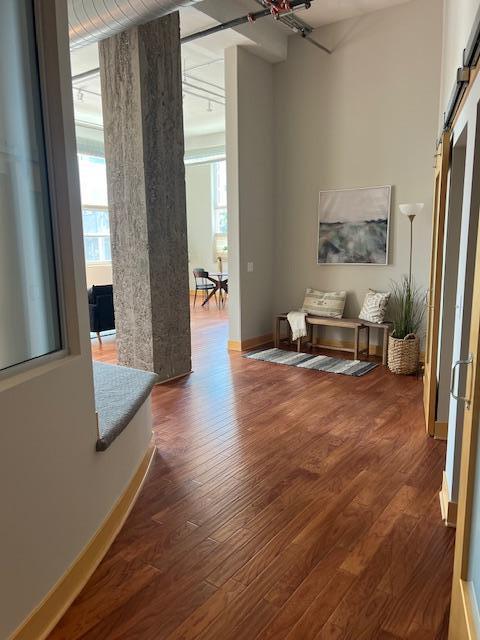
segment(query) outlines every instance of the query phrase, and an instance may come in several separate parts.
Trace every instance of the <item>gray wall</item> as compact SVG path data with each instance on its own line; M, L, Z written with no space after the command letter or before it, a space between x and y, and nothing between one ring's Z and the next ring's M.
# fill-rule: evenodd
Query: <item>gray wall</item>
M244 340L271 333L273 306L274 222L275 218L274 151L275 130L272 116L274 107L273 66L241 47L227 49L225 59L227 107L226 112L227 135L226 139L229 225L229 286L230 341ZM247 263L253 263L253 272L248 272Z
M442 16L441 5L437 0L419 0L317 30L314 37L335 49L329 56L300 39L290 37L288 60L275 66L276 134L276 181L277 210L275 311L297 308L302 304L305 286L326 290L347 289L348 295L345 315L354 316L358 313L367 289L388 290L392 281L408 271L409 222L398 211L399 202L425 202L425 209L415 221L414 276L419 285L428 286L434 150L439 96ZM320 266L316 264L318 191L323 190L382 185L393 184L390 235L390 266Z

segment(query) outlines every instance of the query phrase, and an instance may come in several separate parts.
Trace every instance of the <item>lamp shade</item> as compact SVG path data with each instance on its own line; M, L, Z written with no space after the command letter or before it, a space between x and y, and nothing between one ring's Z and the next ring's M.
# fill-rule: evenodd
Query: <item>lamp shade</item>
M424 203L408 203L406 204L399 204L399 208L402 214L406 216L416 216L422 211L424 207Z

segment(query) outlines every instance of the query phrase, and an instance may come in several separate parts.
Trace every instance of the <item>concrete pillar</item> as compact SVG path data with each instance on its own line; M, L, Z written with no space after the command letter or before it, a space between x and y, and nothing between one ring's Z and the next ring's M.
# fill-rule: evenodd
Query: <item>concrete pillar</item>
M181 69L178 12L133 28L101 42L99 46L108 188L112 245L112 265L119 364L157 372L163 381L188 373L191 369L187 235Z

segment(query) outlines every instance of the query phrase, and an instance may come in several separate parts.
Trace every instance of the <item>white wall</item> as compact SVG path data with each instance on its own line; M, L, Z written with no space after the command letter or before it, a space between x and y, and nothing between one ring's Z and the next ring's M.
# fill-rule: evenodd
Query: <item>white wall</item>
M214 148L224 149L225 145L225 132L218 132L220 133L191 136L185 137L185 152L187 157L191 152L208 150Z
M87 288L95 285L112 284L112 267L111 262L106 263L91 263L86 265L86 276Z
M443 35L443 46L441 84L440 113L441 119L447 106L456 78L457 69L462 66L463 51L467 43L476 13L480 5L479 0L444 0Z
M68 50L67 8L64 0L43 0L40 29L49 36L45 39L49 117L53 155L50 174L55 186L55 199L60 213L61 262L69 353L51 363L36 362L26 371L12 371L0 380L0 501L2 512L0 520L0 638L7 638L41 601L74 561L93 536L131 479L146 451L150 434L140 430L126 430L104 454L95 452L96 428L80 208L80 196L76 163L70 69ZM60 32L60 48L57 52L56 29Z
M218 265L214 259L212 200L212 166L210 162L205 164L191 165L186 165L186 186L189 266L190 290L195 290L195 281L192 272L194 268L202 267L209 271L214 272L218 271Z
M273 120L274 106L273 66L241 47L233 47L225 51L226 93L227 98L226 113L227 182L229 222L229 295L230 341L240 341L272 333L272 320L275 208L274 169L274 145L275 133ZM248 263L253 263L253 272L248 272Z
M290 38L288 60L275 66L277 215L275 287L275 308L277 312L298 308L302 303L305 287L312 287L328 291L346 289L348 293L345 315L356 317L367 289L388 290L393 279L397 280L408 271L409 223L398 211L399 202L425 202L425 208L415 221L413 269L415 279L423 288L428 285L433 175L433 157L435 146L439 92L439 64L441 53L442 8L438 0L417 0L320 29L315 32L316 39L335 49L329 56L301 39ZM316 264L318 192L322 190L371 186L393 185L390 233L390 266L329 266Z

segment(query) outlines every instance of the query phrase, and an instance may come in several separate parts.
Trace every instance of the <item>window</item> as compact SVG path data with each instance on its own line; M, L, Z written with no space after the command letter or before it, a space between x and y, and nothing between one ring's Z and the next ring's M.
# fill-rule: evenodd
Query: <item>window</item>
M82 211L83 215L83 226L84 240L85 258L87 263L98 262L111 262L110 233L108 209L83 207Z
M85 257L87 263L111 262L111 255L110 232L108 205L105 158L84 154L78 154L82 206L82 211Z
M226 160L213 163L214 200L214 233L223 234L227 234L227 187L226 164Z
M213 163L213 218L214 246L215 258L228 258L228 236L227 189L226 159L218 162Z
M46 148L43 127L40 80L37 59L33 3L29 0L1 0L0 5L0 290L0 370L61 350L62 346L55 263L53 221L47 176Z

